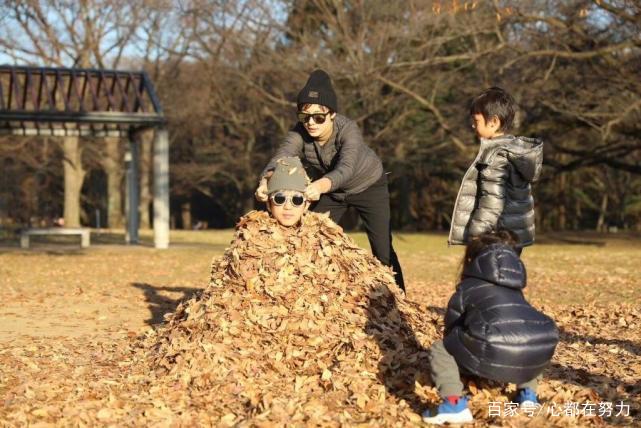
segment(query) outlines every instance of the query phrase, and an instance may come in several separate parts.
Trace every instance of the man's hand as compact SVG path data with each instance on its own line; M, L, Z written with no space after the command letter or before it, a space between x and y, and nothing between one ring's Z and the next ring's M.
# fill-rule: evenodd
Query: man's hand
M324 177L314 182L307 186L305 193L306 198L310 201L316 201L320 199L320 197L323 193L327 193L330 189L332 184L330 179Z
M312 201L316 201L320 199L321 193L316 184L316 182L314 182L307 186L307 187L305 191L305 196L307 200Z

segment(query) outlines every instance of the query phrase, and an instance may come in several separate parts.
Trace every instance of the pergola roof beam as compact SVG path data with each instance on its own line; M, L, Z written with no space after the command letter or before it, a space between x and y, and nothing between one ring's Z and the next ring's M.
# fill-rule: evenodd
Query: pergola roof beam
M28 112L4 112L0 113L0 121L38 121L50 123L102 123L106 124L143 125L156 125L163 124L165 120L157 115L149 113L139 113L134 116L127 113L117 112L89 112L85 113L65 112L41 112L36 114Z
M152 85L145 72L85 69L41 68L0 66L0 125L10 128L30 126L34 128L42 128L37 123L46 123L50 127L56 122L63 128L72 123L88 123L117 125L121 127L134 126L157 126L165 123L163 112ZM22 122L34 123L29 126Z

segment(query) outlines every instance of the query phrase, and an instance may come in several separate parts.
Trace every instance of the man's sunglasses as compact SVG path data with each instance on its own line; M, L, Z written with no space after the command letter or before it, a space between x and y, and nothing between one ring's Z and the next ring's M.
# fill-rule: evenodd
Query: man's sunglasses
M272 201L275 205L279 206L283 205L289 200L293 207L299 207L304 204L306 199L303 195L297 194L289 196L279 192L274 194L270 197Z
M302 112L298 112L297 116L299 121L304 124L305 124L312 118L316 124L322 124L325 122L326 118L331 112L321 113L313 113L311 114Z

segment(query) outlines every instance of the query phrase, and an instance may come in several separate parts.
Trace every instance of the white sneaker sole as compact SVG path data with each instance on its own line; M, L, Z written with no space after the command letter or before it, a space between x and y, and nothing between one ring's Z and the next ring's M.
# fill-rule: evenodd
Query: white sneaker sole
M432 417L422 417L423 421L427 423L436 425L453 424L461 424L470 423L474 421L473 417L469 409L465 409L465 410L458 413L439 414Z

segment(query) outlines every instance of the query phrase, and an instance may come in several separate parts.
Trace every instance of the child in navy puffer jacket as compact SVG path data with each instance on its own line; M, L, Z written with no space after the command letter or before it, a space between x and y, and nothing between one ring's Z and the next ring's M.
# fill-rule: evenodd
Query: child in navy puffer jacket
M472 415L463 396L463 385L460 379L460 372L497 381L515 383L518 390L515 401L521 405L538 403L536 393L538 378L551 359L558 341L558 332L554 321L531 306L525 299L522 291L526 284L526 270L515 249L516 235L504 230L482 234L475 238L467 245L460 282L455 293L450 299L445 317L445 334L443 339L434 343L430 349L430 365L432 378L444 401L436 410L428 410L423 415L424 421L435 424L472 422Z

